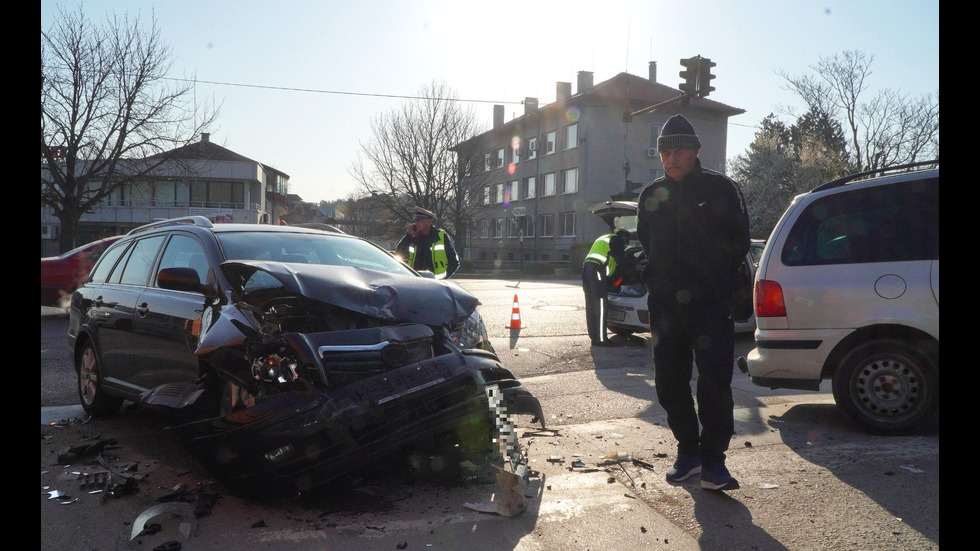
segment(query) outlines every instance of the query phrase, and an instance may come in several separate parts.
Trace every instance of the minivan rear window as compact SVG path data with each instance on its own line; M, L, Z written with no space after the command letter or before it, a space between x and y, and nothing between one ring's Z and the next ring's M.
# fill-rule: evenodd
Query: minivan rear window
M814 201L801 214L791 230L781 253L782 263L792 266L925 260L938 258L939 220L938 177L900 182L832 194Z

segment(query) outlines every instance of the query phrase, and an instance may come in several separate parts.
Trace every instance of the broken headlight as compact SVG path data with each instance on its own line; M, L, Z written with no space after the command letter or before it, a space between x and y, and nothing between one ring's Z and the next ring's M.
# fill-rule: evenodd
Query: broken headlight
M477 309L474 309L470 316L465 320L463 324L455 329L452 333L453 342L461 349L474 348L493 351L485 325Z
M287 383L295 380L299 377L296 372L297 366L297 362L292 358L285 358L281 357L277 354L272 354L254 360L252 366L253 377L258 381L272 382L277 383Z

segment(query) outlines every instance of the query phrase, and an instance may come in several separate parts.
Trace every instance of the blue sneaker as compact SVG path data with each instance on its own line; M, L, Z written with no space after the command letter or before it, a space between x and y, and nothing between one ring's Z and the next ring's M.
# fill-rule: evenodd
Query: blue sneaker
M723 463L719 462L705 465L703 470L701 470L701 487L705 489L718 491L729 490L734 490L739 488L739 483L729 472Z
M685 480L693 475L702 472L702 465L700 457L681 454L679 454L674 464L666 473L666 480L669 482L679 482Z

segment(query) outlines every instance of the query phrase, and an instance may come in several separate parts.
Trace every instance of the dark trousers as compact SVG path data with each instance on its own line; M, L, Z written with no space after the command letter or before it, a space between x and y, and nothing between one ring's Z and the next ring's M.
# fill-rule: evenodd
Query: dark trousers
M608 341L605 320L608 307L608 279L605 274L605 267L594 262L584 262L582 273L583 288L585 296L585 308L588 334L593 343Z
M734 325L729 308L714 306L661 305L650 303L656 393L658 400L667 413L668 424L678 443L678 453L701 457L703 463L724 462L731 438L734 433L732 382L734 359ZM695 364L698 371L696 387L697 410L691 391L692 368Z

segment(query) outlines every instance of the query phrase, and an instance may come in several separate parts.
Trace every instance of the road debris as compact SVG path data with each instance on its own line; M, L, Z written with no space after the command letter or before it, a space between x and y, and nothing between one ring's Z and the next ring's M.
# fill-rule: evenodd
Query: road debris
M155 505L142 512L133 523L130 540L131 541L141 536L145 537L144 530L150 529L156 532L163 531L164 527L161 523L149 523L150 519L171 522L177 522L176 526L167 526L169 532L175 531L181 536L188 538L194 536L197 523L192 506L187 503L177 501ZM156 530L157 525L160 529Z

